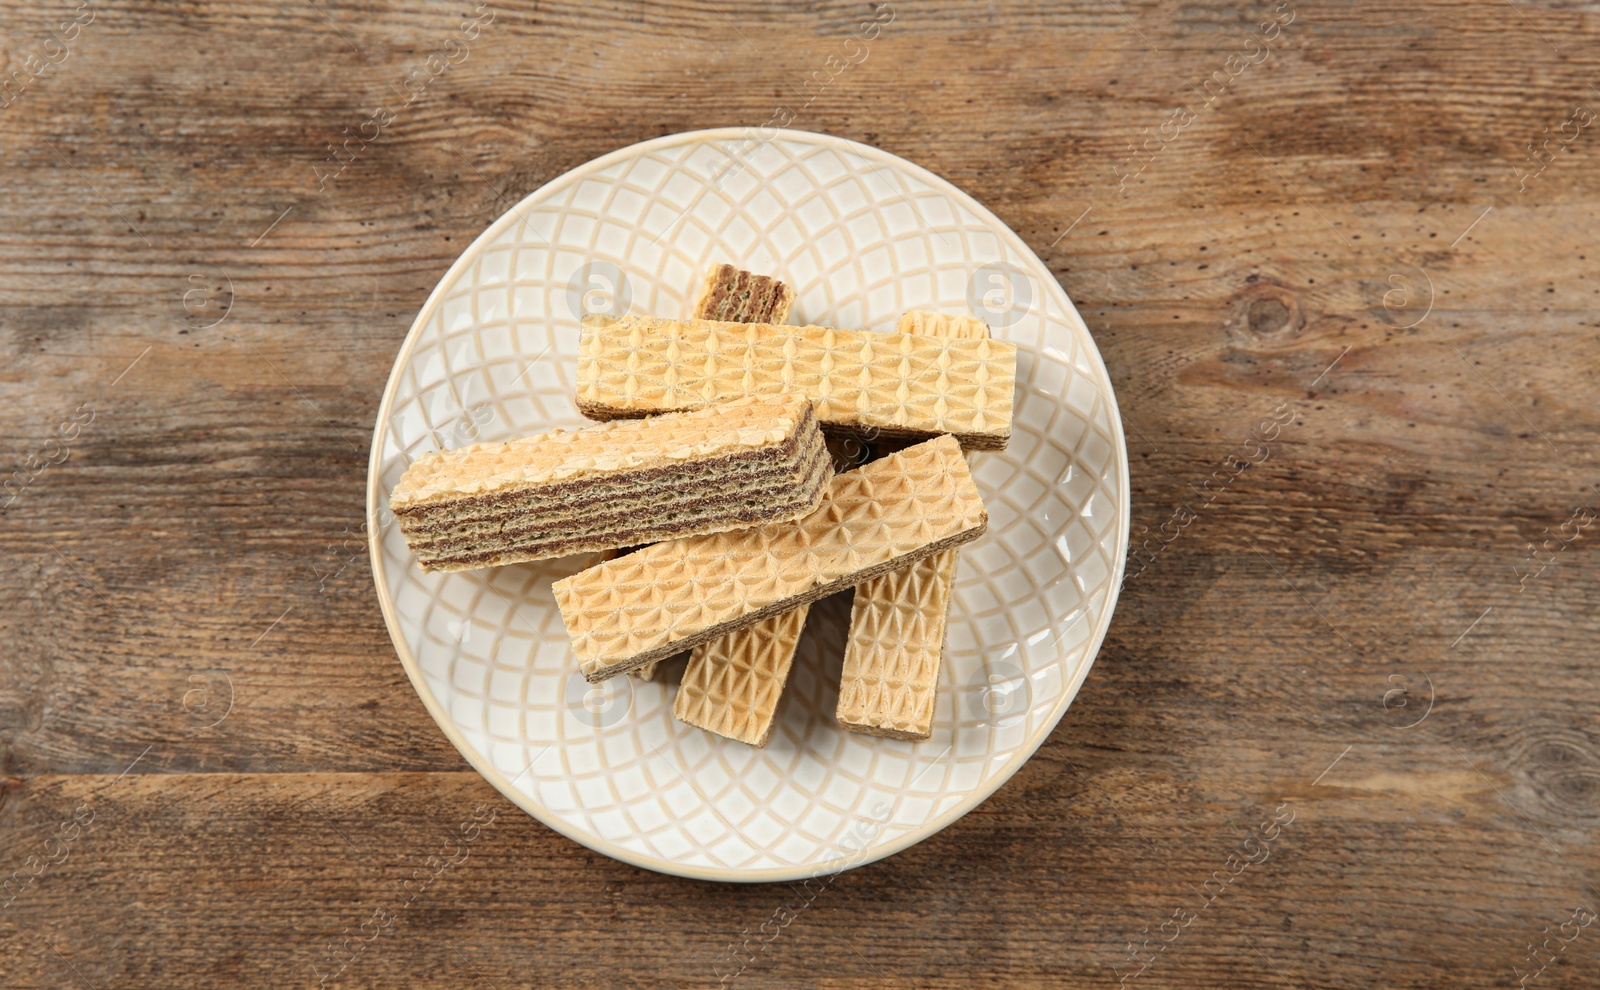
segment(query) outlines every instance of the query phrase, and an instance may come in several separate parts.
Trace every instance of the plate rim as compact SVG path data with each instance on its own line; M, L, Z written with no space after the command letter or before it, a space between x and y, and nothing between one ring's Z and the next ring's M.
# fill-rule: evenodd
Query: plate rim
M994 222L998 236L1046 276L1046 291L1057 291L1088 335L1087 325L1068 294L1035 251L1007 224L967 192L927 168L876 147L827 133L795 129L734 126L679 132L627 145L585 162L550 179L510 207L465 247L437 282L411 324L393 362L376 415L368 464L366 502L367 540L374 587L390 640L417 696L449 742L479 775L520 809L554 831L595 852L639 868L693 880L744 883L784 882L823 876L839 859L828 860L821 866L777 867L749 870L687 865L643 855L569 826L512 785L491 761L466 741L427 684L399 627L382 560L380 507L381 457L394 395L422 331L464 269L509 226L524 219L520 211L529 202L624 160L664 148L751 136L753 132L775 131L766 141L785 140L841 148L859 156L903 166L937 190L954 197L980 218ZM833 875L887 858L939 833L984 803L1024 765L1048 739L1074 701L1098 657L1119 600L1131 529L1131 481L1126 440L1118 403L1102 356L1090 333L1087 350L1107 383L1116 461L1122 483L1116 522L1124 536L1115 558L1103 618L1092 631L1082 667L1044 721L1035 741L1025 742L990 780L971 791L953 808L841 867Z

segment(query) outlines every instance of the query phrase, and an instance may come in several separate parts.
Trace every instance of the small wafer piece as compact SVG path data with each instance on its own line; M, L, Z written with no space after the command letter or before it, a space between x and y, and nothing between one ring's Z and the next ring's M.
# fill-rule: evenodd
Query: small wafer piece
M708 320L776 324L786 323L795 299L795 290L780 280L739 269L729 263L711 268L692 313L694 318Z
M945 435L834 478L819 508L801 519L732 532L672 540L587 569L555 583L551 588L587 680L598 681L748 626L980 536L987 524L987 514L955 438Z
M810 605L806 604L695 647L674 702L673 715L679 720L754 747L764 747L770 738L778 705L788 677Z
M576 400L580 411L594 419L628 418L693 408L738 395L794 391L811 398L826 431L918 439L953 433L966 447L981 449L1002 449L1010 437L1015 383L1016 348L1002 341L854 331L816 326L799 327L597 314L585 318L581 338Z
M855 591L836 714L839 724L848 731L917 741L930 737L952 588L959 551L949 550L860 584ZM987 337L990 329L979 319L912 310L899 321L902 332Z
M831 462L808 401L797 394L748 398L685 414L557 431L525 439L424 454L409 466L389 500L405 539L425 570L453 571L639 544L796 518L816 508L832 475Z

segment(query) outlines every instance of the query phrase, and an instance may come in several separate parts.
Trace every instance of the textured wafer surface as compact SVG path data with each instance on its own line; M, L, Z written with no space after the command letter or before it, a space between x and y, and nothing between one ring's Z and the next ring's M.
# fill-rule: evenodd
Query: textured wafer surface
M741 270L730 264L721 264L710 270L692 313L693 318L710 320L775 324L786 323L795 298L794 289L778 279Z
M855 331L815 326L798 327L648 317L591 315L583 320L576 399L580 410L596 419L632 417L692 408L739 395L797 392L811 399L825 428L919 439L942 434L954 434L965 447L1003 449L1011 432L1016 356L1015 346L1001 341Z
M695 647L675 699L673 713L677 719L731 739L760 748L769 740L777 710L809 610L809 603L768 618Z
M990 336L989 326L980 319L969 316L960 316L925 310L913 310L903 314L897 326L898 333L928 335L967 339L984 339Z
M796 397L773 394L699 409L692 414L603 423L572 430L559 430L509 442L477 444L453 450L428 452L410 464L390 497L391 508L398 513L414 507L498 491L510 487L533 487L558 482L579 480L625 471L638 471L780 444L794 433L804 414L804 403Z
M835 477L818 509L801 519L738 531L673 540L592 567L553 584L552 591L587 679L598 681L752 624L977 537L988 524L985 508L955 439L945 435Z
M862 583L855 591L836 716L841 726L852 731L912 740L930 737L950 602L959 551L950 550ZM990 329L979 319L915 310L901 317L901 332L986 337Z
M902 739L926 739L930 735L957 551L947 550L874 578L857 587L853 603L836 716L844 729Z

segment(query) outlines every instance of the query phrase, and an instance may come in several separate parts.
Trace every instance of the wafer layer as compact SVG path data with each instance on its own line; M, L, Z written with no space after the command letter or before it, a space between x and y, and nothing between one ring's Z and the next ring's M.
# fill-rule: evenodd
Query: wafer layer
M818 508L801 519L739 531L671 540L595 566L555 583L552 590L587 679L598 681L699 644L978 537L987 525L986 511L955 439L946 435L834 478Z
M740 742L761 748L767 743L810 605L806 604L737 630L695 647L674 702L674 718Z
M809 402L791 394L742 400L685 414L614 423L425 455L412 462L390 499L404 538L426 570L458 570L631 545L794 518L815 509L833 472Z
M780 280L739 269L729 263L714 267L709 273L693 311L693 318L709 320L775 324L786 323L795 298L794 290Z
M926 558L907 568L876 577L856 587L836 715L841 726L849 731L914 740L930 737L953 581L959 551L952 550ZM901 317L901 332L942 334L948 336L986 337L990 330L980 319L913 310Z
M625 418L693 408L734 396L792 391L810 397L826 430L920 439L949 433L971 448L1003 449L1011 432L1016 352L1012 344L996 341L854 331L815 326L797 327L644 317L595 315L585 318L580 344L577 404L585 414L597 419Z

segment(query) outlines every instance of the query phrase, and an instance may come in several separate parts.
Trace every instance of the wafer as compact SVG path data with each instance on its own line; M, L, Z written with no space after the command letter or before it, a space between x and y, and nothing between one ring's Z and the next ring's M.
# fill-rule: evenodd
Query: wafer
M695 318L708 320L776 324L786 323L795 298L794 289L778 279L741 270L730 264L722 264L711 268L692 313Z
M672 540L594 566L555 583L551 589L587 680L598 681L743 628L979 536L988 523L983 504L955 439L945 435L834 478L818 508L801 519L738 531Z
M560 430L524 439L424 454L410 465L391 496L391 505L407 543L426 570L454 571L632 545L797 518L818 507L833 471L809 402L796 394L746 398L685 414L602 424L573 431Z
M673 713L678 720L759 748L767 745L778 706L810 607L807 603L695 647L675 699Z
M848 731L912 740L930 737L958 550L947 550L902 569L869 580L856 587L835 718ZM902 332L986 338L990 330L981 320L923 311L906 312L899 325Z
M1001 341L863 332L816 326L798 327L596 314L585 318L581 338L576 401L582 413L596 419L628 418L692 408L737 395L795 391L811 398L824 428L829 431L917 439L952 433L968 448L1002 449L1010 438L1016 357L1015 346Z
M931 733L939 667L943 649L951 589L958 551L949 549L873 579L856 588L835 717L846 730L901 739L925 740Z

